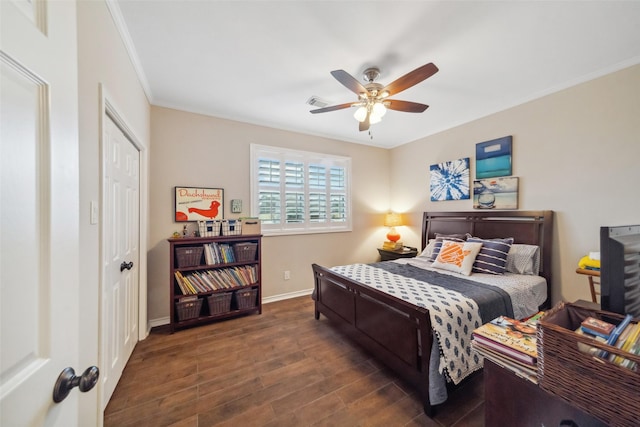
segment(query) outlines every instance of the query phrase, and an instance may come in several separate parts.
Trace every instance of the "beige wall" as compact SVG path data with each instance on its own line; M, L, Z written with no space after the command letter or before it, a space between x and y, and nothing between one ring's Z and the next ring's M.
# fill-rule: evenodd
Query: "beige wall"
M137 140L147 148L150 144L150 107L105 3L101 1L79 1L77 5L79 88L80 190L80 279L81 300L80 321L80 338L81 346L80 365L74 368L82 372L87 366L98 365L99 297L100 272L99 267L100 253L99 227L89 223L90 201L100 201L100 121L101 103L99 93L99 83L103 84L121 116L133 132ZM99 425L92 399L96 399L96 393L81 393L81 425ZM141 325L142 330L146 330L147 325ZM146 184L146 177L141 178Z
M263 297L273 299L312 290L311 264L335 265L356 262L373 262L378 258L376 248L384 240L383 215L389 208L389 154L388 150L343 142L252 125L159 107L152 107L151 122L151 137L153 144L150 179L150 243L148 260L149 274L149 317L155 324L169 321L169 246L167 240L174 231L181 231L182 225L173 221L173 186L195 186L224 188L225 219L250 215L249 148L251 143L275 146L352 157L352 192L354 217L353 232L264 237L262 250L263 268ZM231 199L243 199L243 213L231 215L229 205ZM291 271L291 280L283 280L284 270Z
M475 143L509 135L513 135L513 176L519 177L519 209L550 209L555 211L553 261L554 286L553 301L565 300L590 299L586 277L575 274L578 260L589 252L599 250L599 226L640 223L640 200L638 187L640 181L640 66L635 66L424 139L391 150L391 172L392 206L407 212L415 225L411 230L414 244L419 242L421 212L425 210L472 210L472 201L430 202L428 165L471 156L471 177L475 176Z
M475 176L474 160L476 143L508 135L513 135L513 176L519 177L519 209L550 209L555 211L554 229L554 300L589 299L586 279L574 274L579 257L599 248L599 226L640 222L640 200L635 187L640 180L640 169L636 163L640 157L640 101L634 88L640 87L640 66L636 66L414 142L389 150L373 148L157 107L152 108L151 118L154 147L151 158L149 282L149 319L159 324L168 321L168 237L181 226L172 220L172 190L175 185L221 187L225 189L225 217L229 218L229 200L237 197L244 201L244 215L249 215L249 144L254 143L351 156L353 161L354 232L348 233L271 237L264 238L263 251L264 296L269 299L290 295L312 288L310 264L316 262L325 265L376 261L375 249L384 239L385 229L381 227L382 213L389 209L404 212L409 225L399 229L406 244L420 246L420 214L426 210L472 210L472 201L429 202L429 164L471 156L471 177ZM285 270L291 271L291 281L284 281L282 275Z

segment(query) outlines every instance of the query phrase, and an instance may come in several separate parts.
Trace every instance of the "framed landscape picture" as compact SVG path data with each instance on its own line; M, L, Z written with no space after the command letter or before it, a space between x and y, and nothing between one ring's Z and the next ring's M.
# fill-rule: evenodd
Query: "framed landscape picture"
M179 187L175 187L175 215L174 217L176 222L182 222L203 220L224 219L224 190L220 188Z
M492 178L488 179L474 180L473 188L474 192L473 201L473 209L518 209L518 177L503 177L501 178Z

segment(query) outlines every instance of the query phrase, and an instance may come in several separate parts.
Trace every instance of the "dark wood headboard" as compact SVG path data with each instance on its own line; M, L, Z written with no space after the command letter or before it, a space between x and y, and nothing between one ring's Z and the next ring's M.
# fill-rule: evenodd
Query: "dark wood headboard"
M513 237L516 243L540 246L540 275L547 280L547 301L545 305L549 306L551 299L552 269L553 211L549 210L540 211L501 211L431 212L424 212L422 228L422 249L426 247L428 240L434 238L436 233L447 234L468 233L476 237L484 238Z

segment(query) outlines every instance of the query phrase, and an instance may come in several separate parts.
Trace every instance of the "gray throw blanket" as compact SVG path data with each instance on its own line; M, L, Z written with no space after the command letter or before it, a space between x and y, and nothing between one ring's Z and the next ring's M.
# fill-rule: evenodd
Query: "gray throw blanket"
M369 264L374 267L383 269L391 273L400 275L446 288L460 293L476 302L478 306L479 313L483 323L486 323L500 316L505 315L508 317L513 317L513 312L511 299L508 293L497 287L469 280L459 276L454 276L423 269L409 264L401 264L389 262L378 262L378 263Z

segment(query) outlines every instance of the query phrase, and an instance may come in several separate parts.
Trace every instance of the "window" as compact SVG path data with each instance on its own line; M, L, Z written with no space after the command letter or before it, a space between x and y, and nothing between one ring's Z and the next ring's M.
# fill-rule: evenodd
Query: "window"
M252 216L258 217L261 221L263 235L267 235L351 231L350 174L351 159L347 157L336 156L251 144L251 184Z

